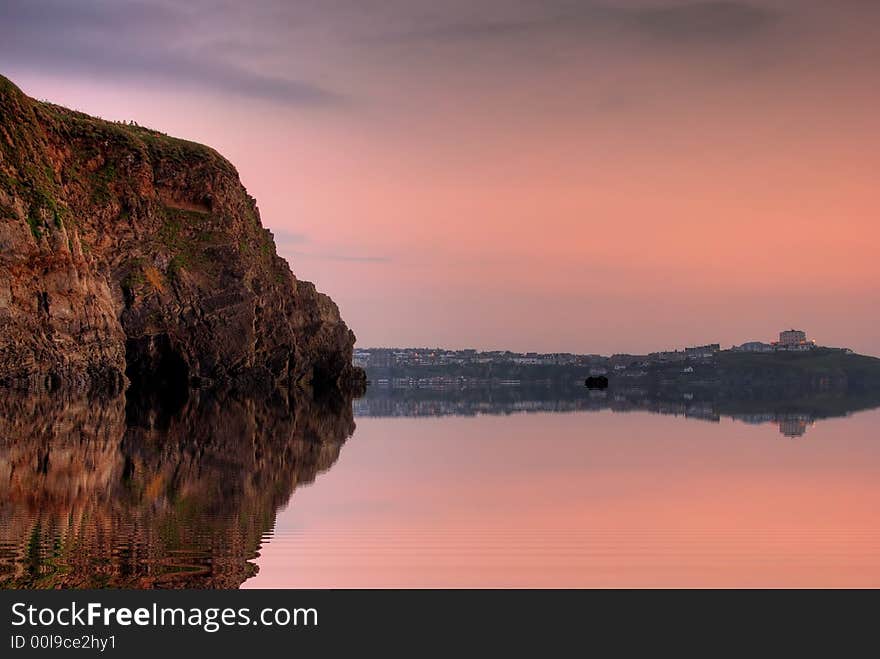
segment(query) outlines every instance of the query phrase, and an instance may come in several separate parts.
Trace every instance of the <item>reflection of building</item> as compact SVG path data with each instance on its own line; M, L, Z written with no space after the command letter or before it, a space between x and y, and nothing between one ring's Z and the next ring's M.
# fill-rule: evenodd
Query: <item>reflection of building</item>
M812 425L812 420L803 416L794 416L790 417L785 417L778 419L780 433L787 437L799 437L804 435L808 427Z
M771 422L778 424L780 433L787 437L802 437L806 432L814 423L814 418L808 414L779 414L772 412L755 413L734 415L734 417L746 423L753 424L759 424Z

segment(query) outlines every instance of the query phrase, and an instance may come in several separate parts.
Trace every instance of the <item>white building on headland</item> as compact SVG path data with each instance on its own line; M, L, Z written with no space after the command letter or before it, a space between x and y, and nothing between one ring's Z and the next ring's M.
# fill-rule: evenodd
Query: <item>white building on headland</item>
M779 332L779 344L782 346L788 346L799 345L807 343L806 332L801 330L790 329Z
M779 332L779 340L771 343L765 343L758 341L750 341L738 346L734 346L732 350L738 352L746 352L759 353L779 351L808 351L817 348L815 341L809 340L807 338L806 332L802 330L790 329Z
M804 351L814 349L816 346L814 341L808 341L807 336L805 331L793 329L780 331L778 343L774 344L776 350L789 351Z

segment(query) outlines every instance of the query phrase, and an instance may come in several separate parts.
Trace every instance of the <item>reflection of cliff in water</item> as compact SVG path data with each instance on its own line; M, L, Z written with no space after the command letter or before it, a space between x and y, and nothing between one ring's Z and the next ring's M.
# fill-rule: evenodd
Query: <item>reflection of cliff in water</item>
M669 387L651 389L615 387L608 390L591 390L576 386L556 386L546 383L524 382L512 386L371 387L365 397L354 402L355 415L371 417L500 415L535 412L566 412L611 410L617 412L647 411L718 423L723 415L751 424L772 423L778 425L782 434L791 437L801 436L818 420L843 416L858 411L880 407L880 390L860 389L825 389L805 383L803 387L745 388L734 390L706 387L692 392Z
M344 442L354 430L350 401L256 400L195 392L175 411L153 407L126 409L124 396L91 400L85 396L59 395L27 396L5 391L0 401L0 587L54 588L59 587L91 588L106 587L235 588L256 572L255 559L263 537L272 530L277 509L286 504L294 489L333 465Z

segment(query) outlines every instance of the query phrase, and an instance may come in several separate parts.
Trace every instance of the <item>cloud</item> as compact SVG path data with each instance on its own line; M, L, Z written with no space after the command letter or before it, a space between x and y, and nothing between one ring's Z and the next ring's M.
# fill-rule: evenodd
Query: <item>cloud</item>
M606 4L571 2L544 2L542 11L518 18L493 19L482 17L467 21L420 27L390 36L396 40L414 42L447 42L513 37L538 33L564 31L583 33L606 33L611 29L672 42L701 40L712 41L742 38L759 32L779 19L776 12L750 3L727 1L709 1L663 6L633 7L619 7Z
M211 52L192 47L200 24L200 15L180 6L121 0L79 0L75 2L60 0L4 0L0 9L0 59L5 65L39 71L104 77L115 80L140 80L222 92L292 104L315 106L340 104L342 96L316 84L283 75L272 75L253 71L234 59L234 53Z
M735 2L704 2L679 6L646 8L628 10L620 15L621 20L628 26L655 37L672 40L687 39L723 39L744 37L762 30L776 20L777 14L769 10L754 5Z
M308 242L308 237L306 234L297 232L292 232L282 229L271 229L274 239L277 244L302 244Z
M476 3L452 0L437 4L422 0L391 0L366 6L362 0L341 0L331 3L308 1L256 0L246 6L226 0L0 0L0 62L9 69L201 90L273 101L282 104L319 107L347 105L348 95L325 86L328 79L353 77L350 73L384 60L373 58L387 44L481 44L499 42L506 49L528 46L544 36L553 39L564 36L584 41L593 36L633 35L665 44L727 44L758 33L778 18L777 12L755 4L761 0L710 0L634 6L617 1L547 0L538 3L515 0L484 0ZM425 72L411 71L414 80ZM426 62L409 62L413 69Z
M383 256L357 255L350 255L327 253L314 253L298 251L289 251L288 253L295 256L311 259L320 260L344 262L375 263L389 263L393 260L389 257Z

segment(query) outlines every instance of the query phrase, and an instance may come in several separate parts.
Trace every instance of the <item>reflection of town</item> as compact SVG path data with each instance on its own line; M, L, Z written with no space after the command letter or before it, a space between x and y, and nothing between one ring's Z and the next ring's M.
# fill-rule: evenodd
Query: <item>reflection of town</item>
M469 383L450 384L398 382L384 386L372 386L364 398L354 401L354 416L373 417L473 416L480 415L506 415L519 413L599 411L606 410L621 413L641 411L718 423L723 416L749 424L776 424L781 434L787 437L801 437L818 420L880 406L880 395L857 397L840 394L797 395L789 399L774 397L768 400L756 395L735 399L725 397L718 400L696 399L690 394L679 394L677 400L669 399L669 391L659 392L640 389L593 391L575 387L561 388L544 383L522 382L508 385Z
M287 502L295 489L331 467L354 428L350 400L317 401L292 398L253 399L196 392L174 406L153 404L133 405L123 394L96 399L82 394L20 394L6 390L0 398L0 588L236 588L257 571L254 559L266 534L272 532L276 511Z
M815 419L810 416L805 414L793 415L781 415L766 413L764 414L732 415L733 417L750 424L775 423L779 425L780 432L787 437L798 437L804 435L809 427L815 423Z

